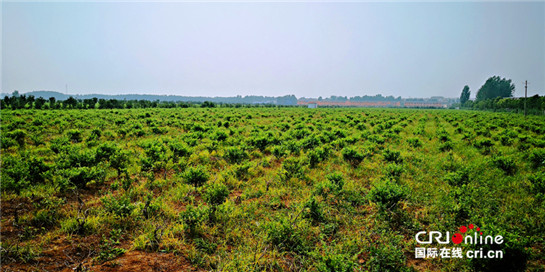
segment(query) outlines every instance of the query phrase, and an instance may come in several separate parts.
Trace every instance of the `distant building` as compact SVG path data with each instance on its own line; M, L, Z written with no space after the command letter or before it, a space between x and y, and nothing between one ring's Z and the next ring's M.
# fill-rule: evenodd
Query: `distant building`
M305 106L305 104L308 108L327 107L383 107L394 108L398 107L413 108L446 108L456 102L457 98L446 98L437 96L432 98L413 98L405 99L401 98L397 99L389 99L383 98L380 100L373 100L349 99L343 98L339 100L325 99L320 100L315 98L299 98L296 105Z

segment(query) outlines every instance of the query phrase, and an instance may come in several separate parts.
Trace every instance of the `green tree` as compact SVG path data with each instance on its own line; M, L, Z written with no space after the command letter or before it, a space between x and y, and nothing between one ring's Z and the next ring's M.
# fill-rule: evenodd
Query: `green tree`
M67 108L76 108L77 102L78 102L74 97L70 96L70 97L62 103L66 105L64 106Z
M35 109L42 109L42 108L45 104L48 101L43 98L44 97L40 97L36 99L34 105Z
M5 96L2 102L2 107L0 108L6 108L9 107L7 106L12 107L12 98L8 96Z
M462 106L469 100L470 94L470 90L468 86L466 84L463 89L460 98L460 102Z
M511 81L504 78L502 79L498 76L493 76L488 79L485 83L478 91L476 97L478 101L500 97L512 97L515 89L515 85Z
M49 105L51 109L52 107L52 109L56 108L56 98L54 97L50 97L49 100Z
M209 101L205 101L201 104L201 108L212 108L216 106L215 103Z
M35 97L33 95L29 95L27 98L26 102L24 103L25 107L27 103L29 107L29 108L33 108L34 100L35 102Z

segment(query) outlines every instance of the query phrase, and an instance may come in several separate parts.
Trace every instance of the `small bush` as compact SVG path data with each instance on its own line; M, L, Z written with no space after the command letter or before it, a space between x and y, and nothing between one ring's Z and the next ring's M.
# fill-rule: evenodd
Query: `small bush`
M188 206L187 206L185 211L183 211L180 215L181 220L188 226L190 235L194 235L197 233L197 229L199 225L203 222L207 220L209 212L207 207L205 206L200 206L196 207L192 205Z
M414 148L417 148L422 146L422 142L419 138L415 137L411 137L413 138L408 138L407 141L410 146Z
M319 195L325 198L331 193L337 193L337 187L335 184L328 180L326 180L315 184L313 194L315 195Z
M7 132L6 138L8 138L12 139L21 147L25 146L25 140L28 136L27 137L27 133L25 130L17 129L8 133ZM3 136L2 138L4 138Z
M505 135L501 135L503 136L500 136L500 141L503 146L508 146L512 145L513 141L514 140L510 137Z
M213 183L207 188L205 193L203 197L209 205L216 206L223 204L227 198L229 194L229 191L227 187L223 183L219 182L214 182L216 183Z
M217 141L224 141L228 138L228 134L225 131L221 130L220 131L216 131L212 137L211 138Z
M390 210L395 208L398 203L402 200L406 198L407 192L405 188L393 182L385 181L380 183L373 187L369 193L369 198L374 202L378 204L381 209L386 210Z
M164 144L164 143L160 141L155 140L153 141L144 143L143 146L146 157L142 158L142 167L144 171L151 170L157 170L163 167L166 160L166 153L167 149Z
M313 150L312 150L307 153L308 161L310 168L314 168L322 161L320 158L319 154Z
M186 182L192 185L196 188L201 186L208 181L209 177L208 173L207 172L204 168L199 166L200 167L192 168L188 169L183 176Z
M400 163L404 160L402 158L400 152L401 151L394 151L389 149L385 149L387 150L384 150L383 155L384 159L389 162Z
M446 174L444 178L450 185L455 186L461 186L467 184L469 181L469 171L465 168L460 170Z
M169 147L170 149L173 153L173 160L174 162L178 162L179 158L185 157L189 155L190 155L190 149L187 145L180 141L172 141L170 142L169 143Z
M279 159L287 155L286 149L282 146L274 146L272 150L272 154L277 158L275 159Z
M298 253L302 253L306 252L308 248L305 242L306 240L301 229L297 228L290 222L286 218L282 218L279 220L268 224L267 229L267 240L273 245L280 251L289 251Z
M128 151L123 150L119 150L121 151L117 152L110 157L110 167L111 167L117 171L118 175L122 172L126 171L127 168L129 164L129 159L130 155Z
M96 137L96 139L99 139L101 137L102 133L102 131L100 129L96 128L92 130L91 133L92 136Z
M82 138L82 132L80 130L76 129L72 129L67 132L68 139L72 141L73 142L78 143L76 142L81 142Z
M98 228L97 217L78 217L76 218L68 218L60 223L62 231L69 234L77 234L84 235L88 233L94 232Z
M368 261L365 264L369 271L375 272L390 271L412 271L405 266L406 259L403 253L400 237L389 237L389 235L385 233L381 236L380 241L376 241L373 245L366 249L369 253L370 257Z
M117 197L110 195L102 198L101 200L106 210L107 211L117 216L122 217L126 217L130 215L136 209L136 205L132 203L128 195L122 195Z
M475 142L474 146L480 149L487 149L493 146L494 145L492 141L489 139L482 139Z
M103 160L105 161L110 160L111 157L115 154L120 151L120 150L115 143L109 142L107 142L102 144L97 148L96 155L96 160L99 161Z
M316 265L319 271L338 272L348 272L355 271L357 264L351 259L349 254L345 254L330 252L325 253L317 255L317 261Z
M329 180L334 186L336 191L341 191L344 185L344 178L342 174L337 172L336 172L326 176L327 180Z
M302 140L302 145L303 149L307 150L312 149L320 145L321 143L319 139L313 134L309 135L309 136Z
M285 142L285 148L289 151L291 155L297 156L299 155L301 150L301 146L300 142L292 140Z
M531 187L533 192L537 194L545 194L545 173L537 173L529 177L529 181L531 182Z
M404 169L402 165L397 164L393 163L389 163L386 167L385 170L386 176L392 180L400 181L399 180L400 178L402 173L404 172Z
M320 222L323 220L324 216L323 216L321 204L318 202L314 196L311 196L306 202L304 205L304 210L303 217L311 219L315 222Z
M62 138L58 138L51 140L51 142L50 149L55 153L59 154L62 151L66 150L68 147L70 143L68 138L64 137L60 137Z
M241 148L237 147L230 147L225 150L224 158L230 163L240 163L244 160L249 158L248 154Z
M116 246L120 245L119 239L121 235L121 230L112 230L110 233L110 239L103 236L101 241L99 255L98 253L97 259L102 262L114 259L119 256L125 253L126 251L125 249L116 247Z
M19 243L15 244L7 243L6 241L2 241L1 245L2 255L2 259L3 263L8 263L8 261L26 263L32 262L35 259L40 255L38 250L32 247L30 243L25 246L19 246Z
M215 243L206 239L201 238L197 238L193 241L195 242L195 247L201 251L202 251L207 254L213 254L216 250L218 246L219 245Z
M532 167L535 169L545 166L545 149L536 149L530 152L529 159L532 164Z
M296 178L303 179L304 177L304 170L302 165L300 159L292 158L288 158L282 162L282 176L284 180L288 180L292 178Z
M262 152L271 144L273 144L275 141L272 139L271 138L272 135L259 135L261 136L256 136L252 138L249 139L249 143L253 146L258 149Z
M41 210L35 211L30 223L32 226L40 228L41 227L51 227L55 225L58 219L59 215L56 209L43 209Z
M0 185L2 191L10 191L19 194L21 190L27 188L30 184L29 178L30 174L28 166L25 160L19 157L12 156L8 154L2 154L2 166L1 164L2 171L0 171L1 180Z
M98 166L96 167L80 167L68 169L64 170L64 174L69 179L67 180L78 188L86 188L88 183L92 182L101 183L103 182L106 176L105 168Z
M366 155L355 150L349 147L345 147L341 152L344 160L348 162L353 166L357 166L358 165L365 159Z
M14 139L7 137L0 137L0 144L2 149L7 149L18 144Z
M507 175L511 175L515 173L517 169L515 162L511 157L499 156L494 158L493 157L492 163L497 167L504 171Z
M93 150L72 148L68 148L64 151L67 153L62 156L60 161L57 165L61 168L84 167L91 167L97 165L96 152Z
M453 149L453 143L451 141L447 141L442 143L441 143L439 147L439 150L443 152L449 151Z
M441 133L438 135L438 139L442 142L446 142L451 140L449 135L446 133Z
M164 134L166 131L165 129L154 126L152 126L151 129L152 133L158 135Z

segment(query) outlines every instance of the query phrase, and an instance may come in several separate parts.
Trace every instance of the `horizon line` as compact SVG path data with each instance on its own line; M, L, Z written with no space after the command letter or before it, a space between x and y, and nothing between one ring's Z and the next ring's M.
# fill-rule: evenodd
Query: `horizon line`
M137 93L115 93L111 94L99 93L75 94L58 91L44 90L22 91L15 90L11 92L0 92L1 96L8 95L12 95L16 91L20 94L27 94L37 92L51 92L58 93L63 95L72 96L89 96L93 95L112 96L132 95L151 96L179 97L194 97L217 98L222 98L239 97L237 96L246 97L258 96L265 97L281 97L294 95L297 99L304 98L314 98L319 99L320 97L324 98L337 97L344 97L348 98L368 96L371 97L377 96L381 96L385 98L390 97L405 99L427 98L431 98L438 97L449 99L459 99L459 97L449 97L438 95L431 96L425 97L416 97L408 96L410 97L405 97L398 95L386 95L381 93L371 94L363 94L354 96L342 95L335 95L311 97L302 96L298 96L294 94L288 94L273 96L268 95L250 94L245 95L239 94L228 96L208 96L190 95L168 94Z

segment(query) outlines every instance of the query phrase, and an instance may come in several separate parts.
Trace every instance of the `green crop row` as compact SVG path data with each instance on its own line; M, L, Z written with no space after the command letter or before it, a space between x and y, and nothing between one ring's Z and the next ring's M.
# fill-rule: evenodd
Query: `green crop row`
M544 270L545 187L545 117L501 113L445 110L272 108L189 108L101 110L2 110L1 136L2 262L12 269L22 269L27 265L44 266L43 258L52 254L62 262L81 255L77 251L63 252L60 248L90 247L95 248L76 262L91 265L113 263L130 251L171 253L198 269L237 271L259 270L360 271L412 271L417 270L458 271ZM455 232L460 225L475 224L488 233L503 236L507 242L497 246L505 253L504 259L415 259L415 233L426 230Z

